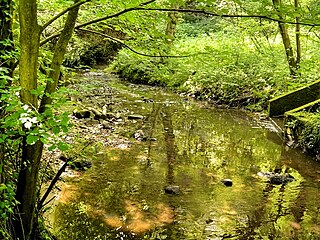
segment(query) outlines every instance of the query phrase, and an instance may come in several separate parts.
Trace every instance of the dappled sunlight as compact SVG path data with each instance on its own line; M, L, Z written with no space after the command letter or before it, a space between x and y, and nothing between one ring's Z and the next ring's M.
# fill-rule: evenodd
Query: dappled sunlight
M89 214L96 218L101 219L104 223L113 228L120 228L124 231L129 231L138 234L148 231L152 230L153 228L161 226L172 223L174 219L174 213L172 209L164 204L160 203L155 206L155 211L151 213L151 212L144 210L142 206L137 202L132 201L128 200L124 200L124 214L120 216L107 211L109 209L101 210L93 209L93 207L90 207Z
M76 185L72 184L63 183L61 187L62 190L58 198L59 202L63 203L67 203L73 200L74 199L77 192L78 190Z

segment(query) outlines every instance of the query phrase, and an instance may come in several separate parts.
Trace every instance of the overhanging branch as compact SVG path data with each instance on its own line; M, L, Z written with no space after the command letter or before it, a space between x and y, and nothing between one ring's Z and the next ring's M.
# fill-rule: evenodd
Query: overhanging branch
M183 9L163 8L147 8L139 7L133 10L142 11L155 11L172 12L193 13L198 14L209 15L207 16L226 18L255 18L269 20L271 21L283 23L295 25L298 23L294 21L287 21L283 19L280 19L263 15L252 15L232 14L221 14L210 12L203 10ZM319 26L320 26L320 23L315 23L299 22L299 25L312 26L312 27Z
M75 26L75 29L77 29L99 22L112 18L119 16L123 14L134 10L140 7L134 7L126 9L125 9L117 13L101 18L100 18L87 22L86 23ZM43 26L41 28L42 31L49 25L58 18L57 16L60 15L59 17L74 8L76 4L72 5L74 6L70 6L70 9L67 9L62 12L56 16L54 20L54 18L47 23ZM44 40L40 42L40 46L44 45L45 44L55 38L60 36L61 32L61 30L59 30L57 34L52 35ZM157 0L150 0L139 4L139 6L145 6L152 3L156 1ZM83 4L91 0L85 0L80 2Z
M59 18L65 14L69 11L79 6L91 1L92 0L84 0L79 2L78 2L67 8L52 18L50 20L40 27L40 32L44 31L45 27L46 28L52 23Z
M103 17L92 20L82 24L75 26L75 29L79 29L84 27L90 25L109 19L114 18L129 12L134 11L151 11L170 12L193 13L198 14L209 15L207 16L226 18L255 18L267 20L276 22L281 23L296 25L298 23L294 21L287 21L283 19L276 18L263 15L253 15L231 14L221 14L210 12L203 10L184 9L158 8L133 7L131 8L125 9L117 13ZM59 36L60 32L49 37L41 42L40 45L42 45ZM320 23L299 22L299 25L311 26L312 27L320 26ZM145 4L150 3L154 1L149 1Z
M124 47L137 54L142 56L156 58L184 58L193 56L201 54L209 54L207 53L199 53L187 55L154 55L142 53L135 50L120 40L112 37L108 35L104 34L100 32L88 29L79 28L76 30L84 31L99 35L109 39L120 44Z

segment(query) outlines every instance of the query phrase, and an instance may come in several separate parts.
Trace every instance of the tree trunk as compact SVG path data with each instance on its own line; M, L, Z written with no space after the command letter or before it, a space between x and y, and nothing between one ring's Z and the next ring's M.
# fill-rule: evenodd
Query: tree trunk
M176 28L178 20L178 13L176 12L169 12L168 14L168 18L169 18L167 23L166 30L167 40L168 44L172 44L174 40L176 32Z
M0 67L5 69L7 72L1 70L1 75L7 76L7 82L1 84L1 85L6 84L4 85L11 83L11 78L13 74L13 60L11 54L14 48L13 47L12 21L12 15L13 11L12 0L9 0L0 2L0 52L2 53L0 56ZM0 184L6 182L6 173L5 168L6 164L4 160L5 150L4 144L0 144L0 165L2 168L0 172ZM1 109L0 114L0 119L4 113ZM3 129L1 129L0 134L3 133ZM2 105L4 103L1 103L1 107Z
M299 67L299 66L301 59L301 49L300 32L300 26L299 21L300 23L300 17L296 17L296 24L297 22L296 27L296 64L298 69ZM295 9L297 10L299 7L299 0L295 0L294 5L295 3Z
M13 20L12 16L13 12L13 1L11 0L0 1L0 53L1 51L0 60L0 66L8 71L6 74L11 77L12 77L13 73L13 59L10 55L14 49L13 42L12 26Z
M20 73L20 81L21 89L20 93L21 101L33 109L37 109L38 105L38 97L30 92L32 90L37 88L37 78L38 60L40 36L40 28L37 22L37 0L20 0L19 3L20 39L20 44L21 52L19 65ZM16 195L16 200L19 201L18 210L14 224L14 228L17 239L30 239L35 213L38 175L43 145L40 141L37 142L33 145L28 145L24 139L23 144L21 166L18 179Z
M278 22L278 24L280 32L285 50L288 64L289 65L290 75L292 76L296 76L297 64L294 54L293 48L292 48L290 39L288 31L286 24L282 23L283 22ZM281 0L273 0L273 4L278 14L279 20L284 20L283 14L279 11L279 8L281 4Z
M33 109L38 109L38 98L29 91L37 88L37 76L38 62L39 44L40 28L37 23L37 7L36 0L20 0L20 43L21 47L20 68L21 99L23 103L32 106ZM33 145L27 145L25 140L22 155L22 164L18 180L16 198L20 203L18 207L19 212L15 221L15 231L17 239L34 239L34 236L31 236L31 231L35 232L33 227L35 212L39 170L43 147L43 143L38 141ZM72 35L78 14L79 6L69 12L64 29L60 37L56 46L54 55L51 66L52 69L49 74L50 81L48 81L45 92L50 94L56 91L60 71L60 67L63 60L67 45ZM44 96L39 111L44 112L46 104L50 104L53 100L48 96Z
M44 95L42 99L40 108L40 112L44 112L46 105L51 104L53 99L49 96L56 91L60 74L60 68L64 58L66 52L67 46L72 36L78 15L78 13L80 6L79 7L74 8L68 12L68 15L65 24L64 28L62 31L58 41L55 47L54 55L50 67L51 69L48 76L51 81L47 81L45 92L49 94L49 95ZM75 3L79 1L76 0Z

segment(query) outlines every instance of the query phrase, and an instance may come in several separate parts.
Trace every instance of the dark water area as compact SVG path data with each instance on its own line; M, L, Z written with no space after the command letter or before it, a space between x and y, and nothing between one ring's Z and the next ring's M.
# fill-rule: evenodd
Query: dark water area
M143 119L123 119L125 127L116 130L130 140L131 144L108 148L94 156L93 167L77 178L67 181L65 190L53 213L53 231L59 240L82 239L98 240L107 239L196 239L320 239L320 164L297 150L286 148L278 134L262 127L258 121L241 111L217 109L205 103L192 100L154 88L147 88L114 82L111 86L117 90L117 100L115 108L126 109L128 114L144 115ZM296 180L278 185L270 183L267 178L258 175L259 172L276 172L280 174L289 174ZM225 179L232 179L232 186L226 186L221 182ZM164 190L173 186L177 189L172 192Z

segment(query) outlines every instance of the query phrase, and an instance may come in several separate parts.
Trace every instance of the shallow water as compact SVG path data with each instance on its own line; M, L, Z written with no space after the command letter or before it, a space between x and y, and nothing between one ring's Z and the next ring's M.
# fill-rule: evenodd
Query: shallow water
M117 130L121 134L127 137L134 143L106 149L94 156L93 167L77 178L66 182L62 196L53 214L53 231L59 240L82 239L221 239L320 239L320 165L307 156L298 151L286 148L277 134L265 129L254 119L239 111L216 109L204 103L195 101L154 88L138 87L113 81L113 87L117 89L117 103L113 108L126 109L127 114L139 114L144 116L144 120L133 120L123 119L127 130ZM283 185L272 185L264 178L257 175L258 172L273 172L278 171L292 175L296 180ZM164 188L171 185L179 186L181 194L166 194ZM133 138L134 133L143 134L147 141L138 141ZM230 188L220 182L224 179L231 179L233 184Z

